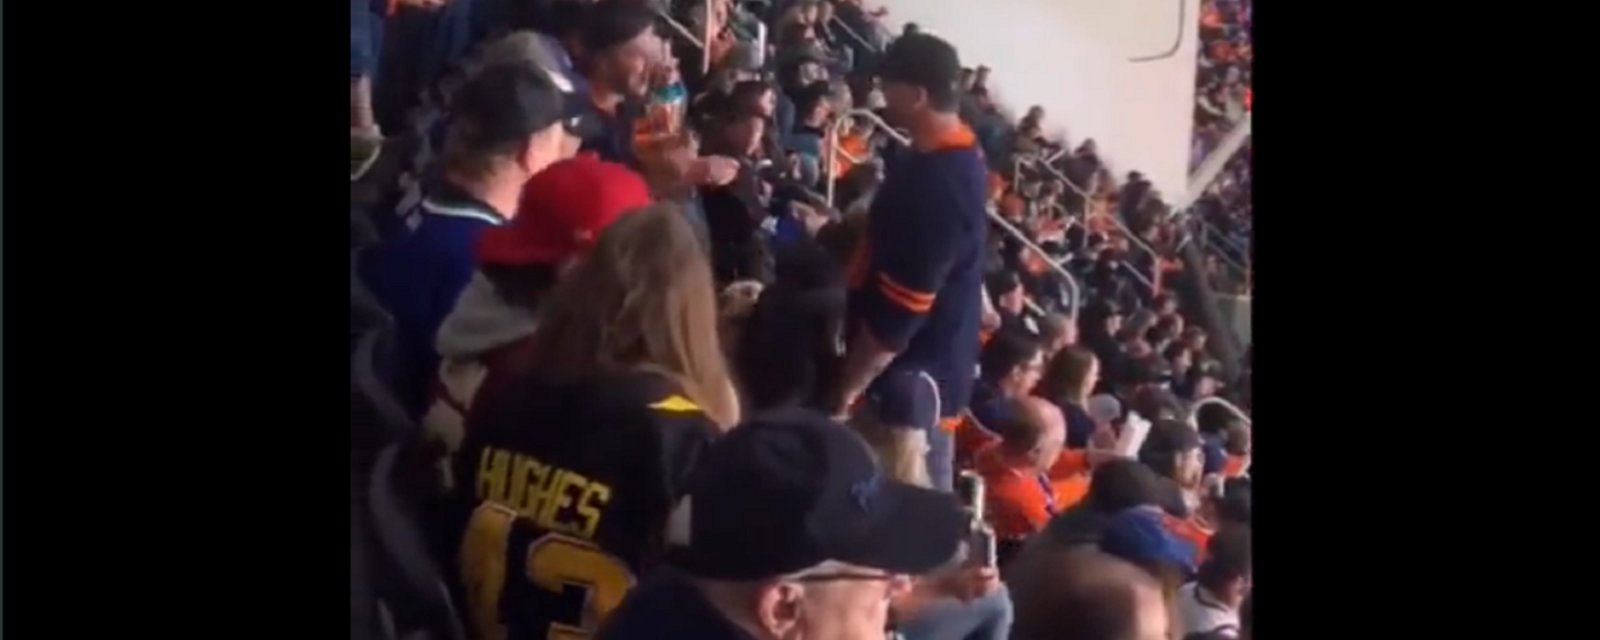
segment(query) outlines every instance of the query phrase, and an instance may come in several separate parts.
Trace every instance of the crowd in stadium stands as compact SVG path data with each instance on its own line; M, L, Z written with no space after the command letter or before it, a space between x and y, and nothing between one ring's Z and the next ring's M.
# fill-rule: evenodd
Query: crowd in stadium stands
M1206 286L1177 256L1186 236L1162 198L1136 170L1118 179L1091 141L1047 140L1040 106L1014 121L990 98L987 67L964 68L955 46L908 23L897 35L861 0L352 0L352 638L854 638L1074 640L1250 637L1250 431L1247 375L1229 375L1189 288ZM1248 86L1248 3L1206 0L1202 114L1227 113L1234 87ZM1223 196L1248 203L1248 159Z
M1251 38L1251 0L1203 0L1200 30L1201 43L1197 74L1195 122L1190 171L1194 171L1252 106L1251 80L1253 61ZM1247 140L1244 149L1232 157L1220 175L1196 204L1196 215L1210 225L1207 244L1215 250L1210 266L1212 287L1230 292L1248 292L1248 279L1237 272L1248 266L1252 229L1250 148Z

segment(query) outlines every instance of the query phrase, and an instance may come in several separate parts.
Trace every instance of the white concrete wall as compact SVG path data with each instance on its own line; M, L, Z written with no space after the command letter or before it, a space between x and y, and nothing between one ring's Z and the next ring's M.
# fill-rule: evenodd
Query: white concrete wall
M1131 169L1145 173L1169 201L1186 193L1197 53L1199 0L875 0L890 9L888 19L896 32L908 20L956 45L964 66L986 65L994 69L989 87L999 101L1018 115L1035 103L1046 107L1046 134L1065 133L1073 146L1091 136L1119 178ZM1179 2L1187 2L1178 49L1172 56L1152 62L1132 63L1128 58L1151 57L1169 51L1179 36Z

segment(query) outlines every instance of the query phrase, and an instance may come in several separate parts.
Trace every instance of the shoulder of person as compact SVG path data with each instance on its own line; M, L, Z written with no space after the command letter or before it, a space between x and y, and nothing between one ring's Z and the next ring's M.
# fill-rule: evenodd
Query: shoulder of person
M614 375L608 380L602 395L603 400L620 406L641 408L651 419L672 423L709 421L704 409L686 393L678 382L668 375L650 371L631 371Z

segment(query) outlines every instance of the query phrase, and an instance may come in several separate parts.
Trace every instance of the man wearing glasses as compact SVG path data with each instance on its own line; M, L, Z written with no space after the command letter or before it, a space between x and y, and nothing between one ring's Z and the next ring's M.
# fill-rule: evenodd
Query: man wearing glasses
M669 542L677 546L668 556L668 565L631 592L596 636L607 640L694 638L698 640L810 638L882 640L892 618L915 617L931 602L954 594L970 600L1000 588L992 567L938 569L955 561L970 522L953 495L884 479L866 443L850 430L818 414L797 410L772 414L740 425L709 449L691 477L687 493L667 523Z

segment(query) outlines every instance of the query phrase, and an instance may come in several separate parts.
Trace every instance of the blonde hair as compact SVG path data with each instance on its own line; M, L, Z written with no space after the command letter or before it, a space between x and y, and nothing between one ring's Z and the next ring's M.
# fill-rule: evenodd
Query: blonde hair
M881 471L892 480L924 488L933 488L926 461L928 444L926 431L918 428L907 428L903 425L885 425L870 411L858 412L851 424L876 453Z
M657 203L624 216L602 233L592 253L573 267L556 286L541 309L540 325L533 338L531 366L539 377L555 382L570 381L618 371L650 371L670 377L715 422L726 429L739 421L739 410L720 345L712 275L698 239L679 207Z

